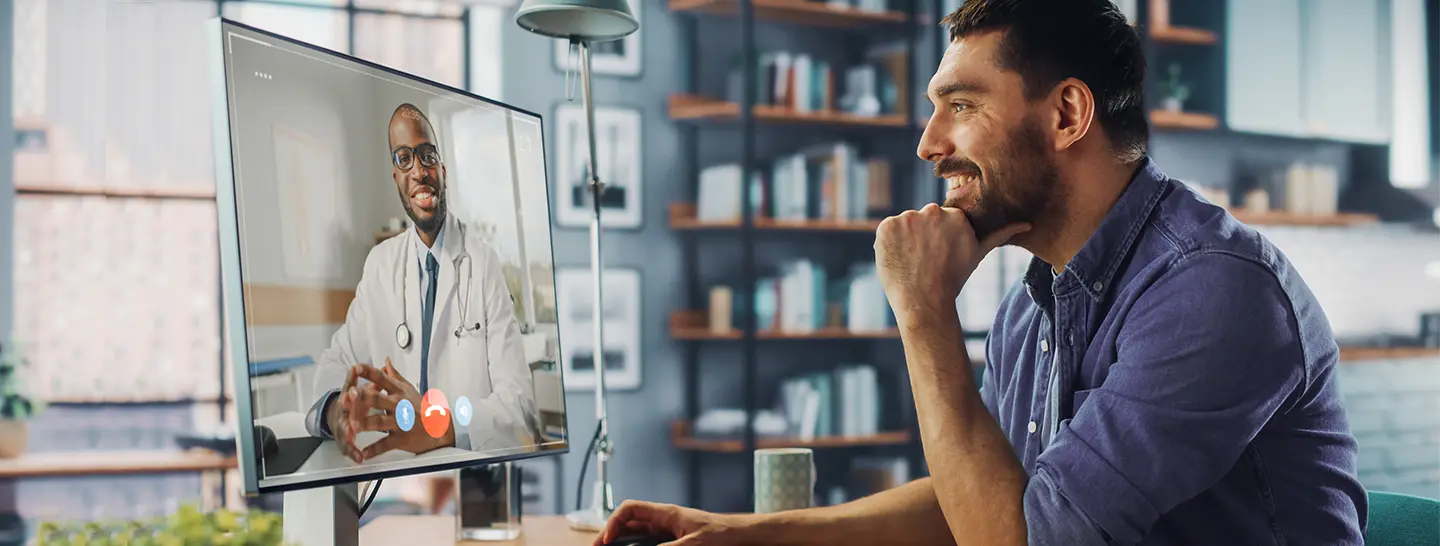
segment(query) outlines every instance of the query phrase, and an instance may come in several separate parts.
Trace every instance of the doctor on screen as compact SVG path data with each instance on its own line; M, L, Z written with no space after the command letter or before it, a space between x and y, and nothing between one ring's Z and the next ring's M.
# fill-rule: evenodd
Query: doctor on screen
M368 255L348 316L318 360L315 388L316 401L306 424L312 435L334 439L344 455L359 463L394 449L417 454L444 447L484 450L533 444L535 408L532 382L524 354L520 329L498 254L446 212L446 168L434 140L435 132L427 117L412 104L401 104L389 119L390 170L402 205L414 227L375 246ZM357 448L355 434L367 431L384 432L382 440Z

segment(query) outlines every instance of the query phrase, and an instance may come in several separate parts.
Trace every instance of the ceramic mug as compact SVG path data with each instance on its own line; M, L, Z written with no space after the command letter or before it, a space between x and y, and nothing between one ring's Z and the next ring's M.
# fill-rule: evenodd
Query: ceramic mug
M755 474L755 496L754 513L767 513L808 508L812 506L815 481L815 470L812 450L803 448L757 449L754 454Z

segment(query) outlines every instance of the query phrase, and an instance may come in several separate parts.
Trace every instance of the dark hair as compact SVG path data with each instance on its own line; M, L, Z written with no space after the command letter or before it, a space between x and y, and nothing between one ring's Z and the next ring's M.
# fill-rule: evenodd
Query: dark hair
M404 117L417 118L424 122L427 130L432 141L438 138L434 128L427 116L417 107L410 103L402 103L394 110L390 119L390 124L393 125L394 120L399 117ZM394 145L387 135L388 144L392 150Z
M947 28L952 42L969 34L992 30L1004 30L997 61L1000 67L1017 72L1023 78L1026 100L1034 100L1043 96L1064 79L1073 77L1084 82L1095 96L1098 121L1109 136L1120 159L1125 162L1137 161L1147 152L1149 131L1144 102L1145 59L1138 33L1110 0L967 0L963 6L943 19L941 25Z

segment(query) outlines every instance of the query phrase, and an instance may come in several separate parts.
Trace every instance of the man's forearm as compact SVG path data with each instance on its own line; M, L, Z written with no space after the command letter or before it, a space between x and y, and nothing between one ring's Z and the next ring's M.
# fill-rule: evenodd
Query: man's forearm
M971 372L958 317L952 306L948 310L914 314L900 325L925 457L934 481L933 489L955 542L963 544L1026 544L1026 527L1022 503L1027 477L1003 433L982 402Z
M930 478L922 478L898 487L841 505L752 516L755 520L757 533L768 544L796 546L843 544L882 544L900 546L932 546L954 544L942 513Z

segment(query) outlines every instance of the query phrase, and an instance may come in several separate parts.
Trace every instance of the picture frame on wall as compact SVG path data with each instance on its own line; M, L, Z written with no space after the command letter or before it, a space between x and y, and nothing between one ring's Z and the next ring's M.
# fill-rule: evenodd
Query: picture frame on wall
M641 386L641 324L640 271L634 268L605 268L602 274L603 289L606 383L608 390L635 390ZM595 352L591 270L587 267L556 268L556 292L560 330L565 333L561 343L561 363L565 389L569 391L592 391L597 383L593 360Z
M598 169L606 189L602 195L601 225L606 228L635 229L642 225L642 187L643 175L641 151L641 115L638 109L619 107L595 107ZM557 168L552 178L555 186L554 200L556 204L555 221L559 227L588 227L593 216L589 183L589 151L584 109L579 103L562 103L555 109Z
M643 16L643 7L640 2L632 2L634 17L641 22L640 29L619 40L591 43L591 73L596 76L609 76L638 77L642 74L641 37L644 33ZM560 72L572 71L578 77L580 69L578 47L573 47L568 40L554 40L553 53L555 69Z

